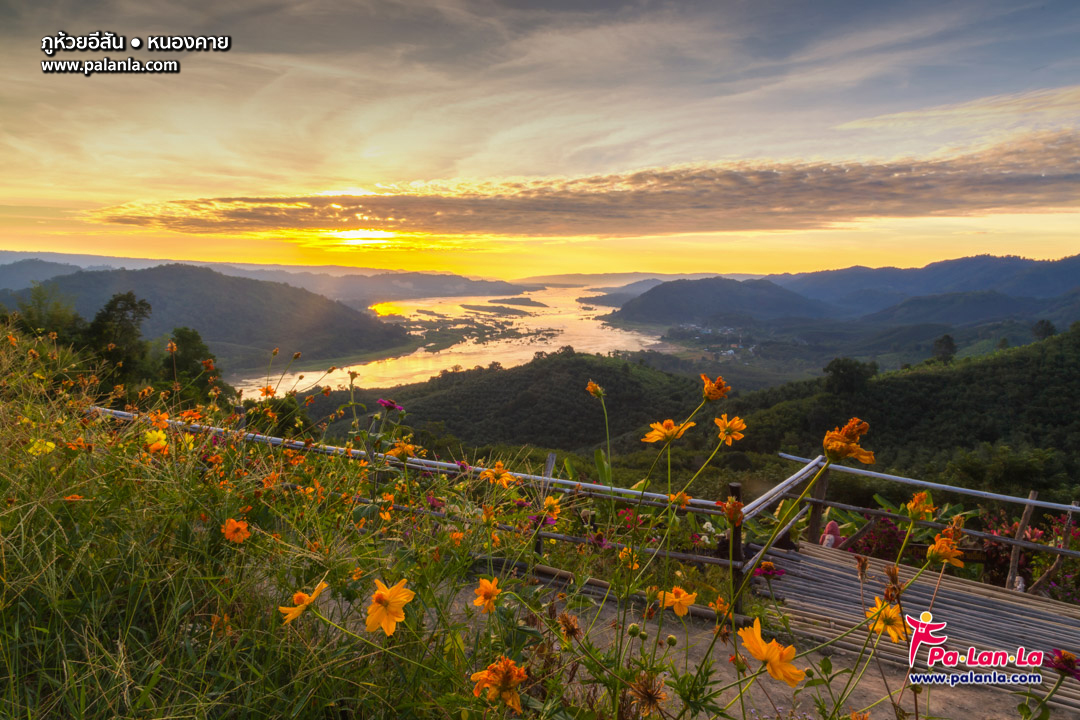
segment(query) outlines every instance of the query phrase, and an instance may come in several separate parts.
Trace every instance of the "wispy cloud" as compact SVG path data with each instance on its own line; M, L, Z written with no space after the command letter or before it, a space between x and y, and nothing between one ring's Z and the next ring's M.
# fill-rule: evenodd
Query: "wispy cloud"
M839 129L916 129L933 132L958 127L989 126L1005 128L1021 125L1028 127L1049 124L1060 126L1066 123L1080 124L1080 84L1065 87L991 96L970 101L883 115L855 120L840 125Z
M1059 131L1022 135L993 147L945 158L869 163L736 163L653 168L627 173L570 178L434 183L382 188L380 194L273 197L227 197L107 207L90 214L93 220L197 234L370 230L421 236L636 236L725 231L815 229L866 218L980 215L1054 209L1080 209L1080 133Z

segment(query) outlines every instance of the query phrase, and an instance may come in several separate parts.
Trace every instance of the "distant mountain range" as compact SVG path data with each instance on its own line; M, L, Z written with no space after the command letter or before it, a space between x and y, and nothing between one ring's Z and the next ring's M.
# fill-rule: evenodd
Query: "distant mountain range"
M478 280L448 273L392 272L367 268L351 268L328 266L313 268L269 265L187 262L183 265L207 267L223 275L283 283L313 292L362 310L377 302L434 297L504 295L519 294L531 288L498 280ZM143 269L162 266L168 263L156 260L50 253L40 255L67 259L72 262L59 262L33 257L22 257L29 253L0 250L0 260L11 258L15 261L0 266L0 289L18 290L50 278L82 270Z
M784 318L858 318L868 323L892 325L937 323L962 326L995 321L1046 318L1061 325L1080 319L1080 255L1056 261L1036 261L1013 257L980 256L940 262L916 269L852 267L848 269L796 275L774 275L764 279L739 282L722 278L661 283L624 302L610 319L630 323L719 325L735 315L761 320ZM604 299L616 299L620 290L603 297L581 300L602 305Z
M214 269L225 274L253 279L285 283L311 291L361 310L379 302L432 297L493 296L515 295L527 291L529 287L496 280L474 280L457 275L413 272L383 273L367 276L346 275L338 276L320 273L257 269L251 270L229 266Z
M35 282L41 282L56 276L76 272L82 270L80 266L37 259L26 259L0 266L0 289L19 290L30 287Z
M161 336L182 325L196 329L229 371L256 367L269 360L270 352L277 346L286 357L301 351L307 359L333 358L401 346L408 342L408 336L402 329L317 294L282 283L227 276L206 268L176 264L137 270L84 271L53 277L46 282L62 297L68 299L80 315L90 320L112 295L131 291L151 304L152 313L143 326L143 336L150 338ZM9 294L5 304L10 306L27 295L26 289Z
M515 279L515 282L526 284L540 284L550 286L558 285L572 287L582 287L600 285L613 285L624 284L649 279L661 279L667 281L682 279L701 279L722 276L740 280L757 278L761 275L745 274L733 274L713 272L709 273L678 273L672 274L641 272L619 272L615 273L575 273L533 276Z
M1013 256L1000 257L983 255L933 263L921 268L871 268L856 266L844 269L809 273L770 275L766 279L803 296L837 305L848 314L863 314L884 309L910 297L968 292L991 291L1018 297L1047 298L1061 295L1080 285L1080 255L1053 261L1031 260Z

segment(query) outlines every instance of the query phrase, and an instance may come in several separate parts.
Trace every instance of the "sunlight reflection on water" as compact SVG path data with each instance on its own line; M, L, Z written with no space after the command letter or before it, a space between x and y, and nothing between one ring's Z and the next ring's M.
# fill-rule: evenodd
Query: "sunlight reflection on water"
M281 393L295 387L302 390L315 385L346 386L350 369L358 372L357 386L375 388L424 381L446 369L459 365L464 368L486 366L495 361L508 368L531 361L537 351L552 352L569 345L582 352L605 353L615 350L642 350L658 344L657 336L605 327L596 317L610 312L611 308L598 306L588 311L574 298L592 294L582 287L571 288L548 288L522 295L544 304L548 307L505 305L531 314L521 317L491 315L527 333L543 330L552 330L549 335L497 340L483 344L467 341L433 353L422 348L408 355L342 367L327 376L318 370L287 374L277 386ZM381 316L399 315L415 318L431 318L430 312L451 318L485 316L462 306L495 306L491 297L470 296L397 301L378 304L372 308ZM266 376L246 377L233 383L248 395L267 382ZM276 373L270 380L277 381Z

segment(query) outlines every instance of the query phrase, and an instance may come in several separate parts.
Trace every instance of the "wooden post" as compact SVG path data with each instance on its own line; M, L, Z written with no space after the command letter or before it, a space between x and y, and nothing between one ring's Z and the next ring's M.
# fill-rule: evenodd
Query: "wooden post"
M871 516L867 523L860 529L844 540L836 547L841 550L846 550L870 531L877 523L879 519L878 516Z
M1014 545L1011 552L1009 569L1005 586L1008 590L1014 590L1018 569L1020 550L1019 546ZM1034 506L1030 504L1026 504L1014 538L1016 540L1022 540L1025 532L1030 522L1034 510ZM1032 501L1036 499L1038 495L1037 491L1029 491L1028 500Z
M822 530L821 523L824 506L822 503L812 503L809 515L807 534L807 541L813 543L818 543ZM825 471L819 479L811 492L811 498L818 500L824 500L828 489L829 471Z
M744 561L742 537L742 526L729 528L729 535L728 540L730 552L730 557L733 563L740 563ZM742 499L742 483L732 482L728 484L728 495L741 503ZM729 567L729 572L735 573L735 587L740 586L742 578L742 570L734 567ZM732 613L742 613L742 603L741 598L736 598Z
M555 451L548 454L543 475L544 478L552 478L557 457ZM540 512L544 513L544 501L549 491L549 486L547 482L542 482L540 488ZM544 553L543 542L543 538L538 535L534 544L534 550L538 556L543 557Z

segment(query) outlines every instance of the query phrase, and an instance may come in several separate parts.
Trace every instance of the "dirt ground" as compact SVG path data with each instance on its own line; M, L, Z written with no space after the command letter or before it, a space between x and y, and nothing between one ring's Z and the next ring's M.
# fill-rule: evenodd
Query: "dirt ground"
M947 718L959 720L994 720L1019 717L1016 709L1020 699L1005 690L989 687L962 687L925 689L918 697L918 710L916 715L915 698L910 687L903 693L900 703L909 718ZM795 698L787 685L764 674L744 697L747 718L774 718L779 710L782 718L808 718L818 718L812 694L820 690L828 701L828 695L821 687L804 690ZM870 713L872 719L891 720L897 717L887 700L866 710L888 694L885 683L895 693L902 687L907 673L897 666L883 663L884 681L876 662L872 662L841 709L844 717L853 710ZM688 617L687 627L690 639L689 665L696 668L703 659L712 637L713 623ZM729 640L724 646L718 642L711 652L717 679L721 685L737 680L735 669L729 660L733 650ZM681 670L687 665L687 653L682 641L687 632L670 611L665 615L661 638L673 633L679 641L669 656ZM609 625L618 617L611 604L600 609L593 627L593 636L598 643L609 641L614 631ZM856 657L853 653L837 652L830 655L834 671L853 666ZM816 653L794 662L802 670L822 659L822 654ZM1080 714L1052 707L1051 718L1078 719ZM650 639L657 637L658 617L643 626L650 633ZM760 664L750 658L736 637L742 655L750 660L751 668L755 670ZM590 613L583 613L581 619L583 625L598 613L595 609ZM814 643L800 638L794 644L801 649ZM839 692L847 676L834 682L834 691ZM737 702L729 711L737 717L740 713ZM767 630L763 634L767 641L771 636ZM729 699L737 695L731 690Z

